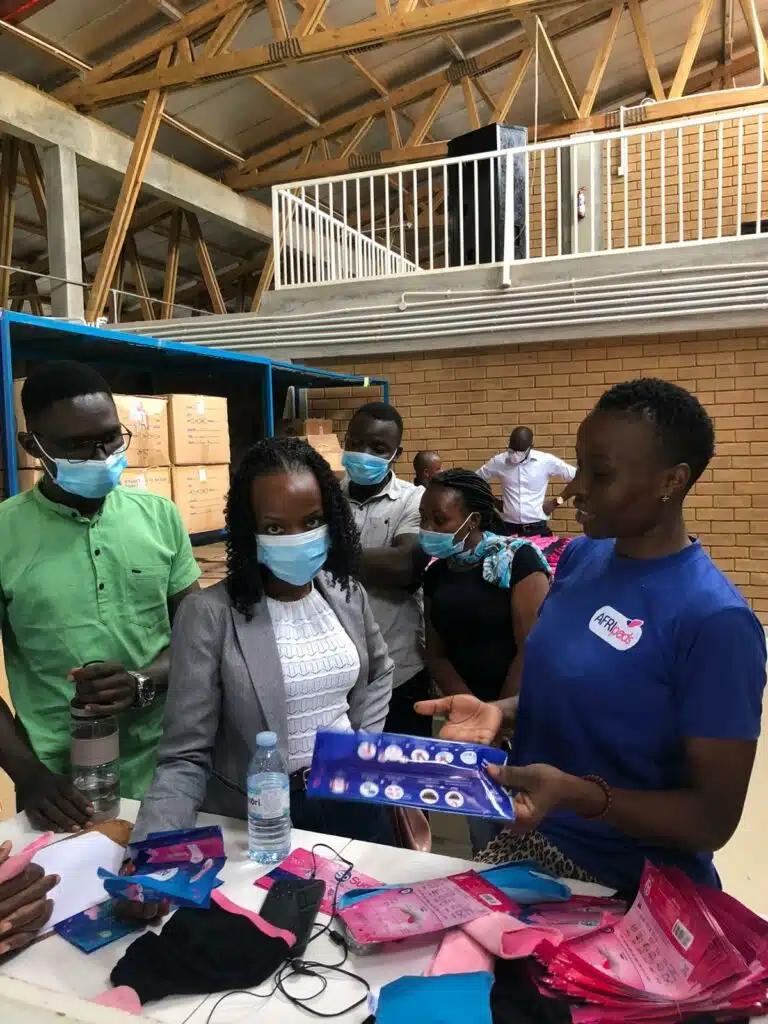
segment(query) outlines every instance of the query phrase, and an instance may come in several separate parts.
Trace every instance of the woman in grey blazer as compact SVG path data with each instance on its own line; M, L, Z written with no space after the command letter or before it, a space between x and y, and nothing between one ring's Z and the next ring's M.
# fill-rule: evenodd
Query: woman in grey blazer
M360 549L357 531L338 483L326 461L305 442L294 439L260 441L245 457L234 477L227 504L227 580L209 589L187 597L174 621L165 723L154 779L142 803L134 834L136 841L151 832L192 826L199 810L244 819L247 811L247 769L259 731L274 730L290 773L291 814L294 827L378 842L391 841L389 819L379 806L306 799L305 778L318 728L382 729L391 696L393 666L364 590L354 579Z

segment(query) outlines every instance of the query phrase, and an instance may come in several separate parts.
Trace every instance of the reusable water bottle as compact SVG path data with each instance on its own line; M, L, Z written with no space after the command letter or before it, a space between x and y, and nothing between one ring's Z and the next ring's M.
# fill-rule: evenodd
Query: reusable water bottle
M119 814L120 802L119 731L116 718L111 715L96 715L86 710L84 704L76 698L70 702L71 774L73 784L93 806L95 813L91 820L97 823L115 818Z
M256 748L250 763L248 773L248 807L249 859L262 864L279 863L289 854L291 843L290 794L288 773L277 745L277 738L275 732L260 732L256 739Z

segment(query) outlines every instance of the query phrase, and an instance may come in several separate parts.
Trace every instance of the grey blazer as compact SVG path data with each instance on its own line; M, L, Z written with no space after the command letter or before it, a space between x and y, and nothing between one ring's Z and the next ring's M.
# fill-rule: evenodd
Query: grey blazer
M232 605L224 582L187 597L178 611L173 626L170 673L163 735L158 746L158 760L154 778L143 800L132 838L137 841L154 831L192 827L200 809L217 815L244 818L246 814L247 768L259 731L275 731L281 749L287 749L287 719L282 671L266 600L257 604L250 623ZM348 695L350 724L356 729L382 731L392 691L393 665L363 587L353 586L350 602L323 572L315 579L319 590L354 643L360 658L360 675Z

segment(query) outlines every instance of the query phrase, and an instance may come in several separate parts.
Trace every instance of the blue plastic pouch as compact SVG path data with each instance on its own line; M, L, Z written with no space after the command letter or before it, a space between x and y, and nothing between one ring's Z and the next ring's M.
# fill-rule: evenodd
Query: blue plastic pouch
M62 921L54 926L56 933L84 952L89 953L98 950L124 936L139 930L145 926L145 922L125 921L114 916L113 900L109 900Z
M435 977L402 977L384 986L379 994L376 1016L377 1024L399 1024L418 1021L422 1024L491 1024L492 1018L490 1002L490 995L494 978L490 973L478 973L440 975Z
M484 870L478 872L481 876L501 890L515 903L523 905L534 903L557 902L566 901L571 898L571 889L552 875L530 862L502 865Z
M319 731L316 737L312 764L307 785L308 796L393 806L397 805L511 822L515 819L511 796L487 774L488 764L506 765L506 755L501 749L470 744L396 735L355 732Z
M224 883L216 876L227 858L209 858L201 864L163 865L150 873L136 873L132 875L116 875L102 868L97 871L103 881L106 892L115 899L123 899L140 903L157 902L163 899L168 899L178 906L201 907L207 909L210 905L210 893Z

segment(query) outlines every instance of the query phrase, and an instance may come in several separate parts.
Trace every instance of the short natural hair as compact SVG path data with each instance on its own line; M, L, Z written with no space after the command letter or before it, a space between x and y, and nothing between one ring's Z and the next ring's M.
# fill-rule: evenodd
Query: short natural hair
M24 415L27 420L47 410L56 402L81 396L101 393L111 395L111 389L101 374L87 364L69 360L48 361L30 373L22 386L21 399Z
M393 422L396 426L401 439L404 428L403 420L398 410L388 403L382 402L370 402L358 408L352 416L352 420L365 416L383 422Z
M662 450L670 465L687 464L691 472L689 488L699 479L714 455L715 431L712 420L695 395L676 384L657 378L641 378L616 385L604 393L595 407L596 412L616 412L648 420L656 433Z

